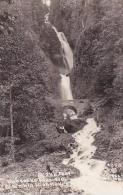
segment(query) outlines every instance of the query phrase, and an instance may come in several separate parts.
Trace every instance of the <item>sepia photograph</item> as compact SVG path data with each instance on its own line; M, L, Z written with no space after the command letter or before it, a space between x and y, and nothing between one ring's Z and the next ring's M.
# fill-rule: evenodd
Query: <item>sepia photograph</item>
M123 195L123 0L0 0L0 195Z

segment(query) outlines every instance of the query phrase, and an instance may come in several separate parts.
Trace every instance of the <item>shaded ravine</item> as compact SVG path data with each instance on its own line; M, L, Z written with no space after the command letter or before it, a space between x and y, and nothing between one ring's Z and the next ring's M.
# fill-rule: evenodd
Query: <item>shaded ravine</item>
M103 177L103 173L106 167L106 162L95 159L93 157L97 148L93 145L94 139L95 134L102 130L98 127L96 122L94 118L90 118L88 119L87 120L87 125L82 129L73 135L74 138L78 146L77 148L73 150L73 154L71 155L69 159L65 159L63 162L64 165L72 166L79 170L80 172L80 177L75 178L70 181L72 189L77 190L84 190L84 194L87 195L122 195L123 193L123 184L122 182L110 181L106 178ZM68 72L70 73L70 72L73 67L73 54L68 42L63 32L58 32L56 28L52 26L61 44L61 47L63 51L63 56L66 67ZM73 96L71 90L70 79L68 75L59 74L61 75L61 86L60 84L61 90L61 96L63 101L72 100L73 100Z

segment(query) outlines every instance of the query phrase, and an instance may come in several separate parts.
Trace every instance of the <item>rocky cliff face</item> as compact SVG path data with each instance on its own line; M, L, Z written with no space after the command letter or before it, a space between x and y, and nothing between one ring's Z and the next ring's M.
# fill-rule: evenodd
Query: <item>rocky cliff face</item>
M122 80L123 82L122 56L123 50L122 52L123 27L122 29L123 11L123 4L121 0L115 1L116 0L108 1L95 1L97 0L89 1L59 1L54 0L52 6L51 18L55 25L64 32L67 36L74 50L74 54L75 59L74 68L72 72L71 77L73 89L73 93L74 97L79 99L84 98L88 98L93 104L97 119L102 126L103 131L97 136L97 140L99 147L97 152L100 158L105 158L117 160L118 157L122 161L123 135L121 131L123 123L122 125L123 112L122 114L123 103L122 99L123 93Z
M67 1L53 0L51 5L50 18L51 22L56 26L59 31L64 32L72 48L75 48L77 38L79 34L83 24L82 25L81 17L83 14L83 9L81 0L75 1L71 0Z

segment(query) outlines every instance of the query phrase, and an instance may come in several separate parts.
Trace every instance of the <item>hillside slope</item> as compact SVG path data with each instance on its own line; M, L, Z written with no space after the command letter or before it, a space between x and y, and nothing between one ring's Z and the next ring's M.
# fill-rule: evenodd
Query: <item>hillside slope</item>
M59 101L60 97L59 88L60 77L57 69L54 65L48 50L44 49L49 46L49 43L45 33L47 31L47 27L44 22L44 17L48 10L45 5L44 6L40 0L21 0L12 2L2 1L0 3L0 85L1 89L0 94L0 129L1 141L0 154L3 155L8 154L10 149L8 145L10 141L11 132L10 131L10 107L12 103L12 108L14 131L14 135L18 140L15 142L16 150L15 154L16 160L23 160L29 157L33 157L37 158L46 152L52 152L57 150L64 150L70 137L65 135L59 135L56 128L62 117ZM10 89L11 91L11 100L10 97ZM45 48L44 45L44 39L45 41ZM55 139L55 142L51 141ZM50 33L51 30L47 32Z

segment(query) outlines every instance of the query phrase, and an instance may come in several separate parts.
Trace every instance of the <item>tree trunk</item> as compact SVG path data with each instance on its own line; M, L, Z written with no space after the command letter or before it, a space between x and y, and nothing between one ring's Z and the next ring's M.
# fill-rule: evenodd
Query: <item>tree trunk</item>
M11 132L11 153L10 151L11 155L12 161L13 163L15 159L14 156L14 133L13 120L13 107L12 94L12 84L10 87L10 118Z

